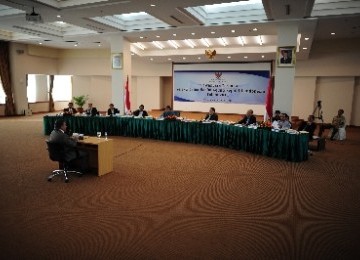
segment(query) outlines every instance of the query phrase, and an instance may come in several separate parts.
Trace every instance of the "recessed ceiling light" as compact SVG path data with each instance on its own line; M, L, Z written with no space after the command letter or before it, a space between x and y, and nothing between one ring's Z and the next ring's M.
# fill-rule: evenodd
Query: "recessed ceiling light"
M306 41L310 39L307 37L303 39L307 40Z
M150 58L150 61L153 61L153 58Z
M229 59L231 59L231 56L226 57Z
M249 56L244 56L245 59L249 58L247 57Z
M186 57L183 57L183 60L186 60Z
M145 37L141 36L138 38L142 39Z
M264 58L266 56L262 55L261 58Z
M169 58L167 59L170 61L173 59Z
M193 33L192 31L191 35L195 35L194 31Z
M235 30L231 30L232 33L235 33Z
M202 59L200 58L202 57L198 57L198 60Z
M252 31L257 31L258 29L257 28L253 28Z
M98 47L101 47L103 45L99 44L98 43Z
M303 47L303 50L307 50L307 47Z
M215 34L215 32L211 32L211 34Z
M42 45L42 42L39 42L39 45Z
M160 38L160 36L158 35L156 35L156 38Z
M176 36L176 33L174 33L173 36Z
M57 15L57 18L61 18L61 15Z
M79 45L77 43L73 45L76 47Z
M151 7L156 7L156 5L154 4L150 4Z
M335 32L332 32L331 35L335 35Z

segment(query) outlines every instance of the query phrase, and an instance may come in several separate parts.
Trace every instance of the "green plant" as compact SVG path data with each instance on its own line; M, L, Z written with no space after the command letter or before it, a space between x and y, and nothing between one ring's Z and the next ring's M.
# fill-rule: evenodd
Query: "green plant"
M73 98L74 102L77 106L82 108L88 99L88 96L82 95L78 96L74 96Z

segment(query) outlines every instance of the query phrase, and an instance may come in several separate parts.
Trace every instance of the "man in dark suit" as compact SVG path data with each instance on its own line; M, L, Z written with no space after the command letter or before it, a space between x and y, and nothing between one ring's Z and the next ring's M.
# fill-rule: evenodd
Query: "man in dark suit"
M64 115L73 115L77 113L77 110L73 107L73 103L71 102L69 102L68 105L68 107L63 110Z
M144 110L144 106L142 103L139 107L139 109L135 110L133 113L134 116L138 116L143 117L148 116L148 114L146 110Z
M170 106L168 104L165 108L164 112L158 117L161 118L165 118L169 116L175 116L175 112L173 111L172 110Z
M247 126L252 124L256 123L256 118L253 114L253 110L251 109L249 109L246 114L238 123L239 124L243 124Z
M309 134L309 141L312 140L313 140L314 132L316 128L316 123L314 122L315 118L314 115L309 115L308 117L308 121L303 121L300 125L298 129L298 131L307 131Z
M77 150L77 142L78 141L66 134L67 129L67 125L65 120L61 118L56 120L54 129L51 133L49 139L49 141L55 143L60 144L64 146L65 156L65 160L69 162L74 161L78 161L80 165L80 170L85 173L88 169L88 155L85 151L79 150Z
M87 114L85 115L91 116L95 116L99 114L99 113L96 107L95 106L94 108L92 103L90 103L89 102L88 107L85 112Z
M288 50L283 50L281 51L282 57L280 60L280 63L283 64L291 64L292 60L291 56L289 54L290 51Z
M121 112L116 108L115 108L113 103L112 102L109 106L109 108L107 112L107 115L114 116L112 115L118 114Z
M212 107L209 109L209 113L207 113L204 119L204 120L209 121L218 121L218 116L216 112L215 113L215 109L216 108Z

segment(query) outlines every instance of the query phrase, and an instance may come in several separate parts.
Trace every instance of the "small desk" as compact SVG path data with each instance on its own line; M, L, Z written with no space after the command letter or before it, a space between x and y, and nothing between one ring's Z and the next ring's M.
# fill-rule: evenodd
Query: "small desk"
M78 140L78 148L89 152L89 163L91 168L96 168L98 176L101 176L105 174L109 173L113 171L113 139L107 139L102 138L98 139L97 137L85 137L84 140Z

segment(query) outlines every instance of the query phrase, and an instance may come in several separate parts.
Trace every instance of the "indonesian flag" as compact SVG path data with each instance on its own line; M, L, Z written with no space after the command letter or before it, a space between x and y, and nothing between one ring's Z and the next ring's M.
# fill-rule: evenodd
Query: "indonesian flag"
M130 106L131 108L130 101L129 84L129 79L127 75L127 80L125 86L124 102L125 108L125 114L129 114L131 113Z
M273 116L273 81L274 81L273 77L270 77L267 89L266 96L265 104L266 112L264 116L264 121L265 121Z

